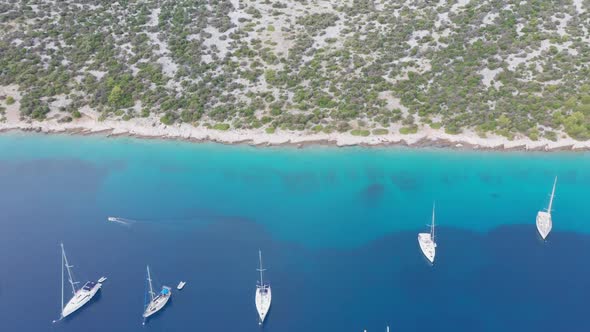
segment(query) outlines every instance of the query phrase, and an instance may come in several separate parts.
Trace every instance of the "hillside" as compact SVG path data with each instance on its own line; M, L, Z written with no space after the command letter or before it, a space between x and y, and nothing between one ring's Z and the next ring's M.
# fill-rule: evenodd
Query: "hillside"
M357 136L377 136L391 133L411 134L427 129L453 134L469 131L482 137L502 135L510 140L527 137L531 140L590 139L590 0L464 1L333 0L249 1L228 0L96 1L1 1L0 6L0 100L1 121L15 120L72 123L90 118L100 121L128 121L143 119L155 127L185 125L222 131L258 129L270 134L280 131L308 133L347 133ZM8 114L10 109L18 109L20 115Z

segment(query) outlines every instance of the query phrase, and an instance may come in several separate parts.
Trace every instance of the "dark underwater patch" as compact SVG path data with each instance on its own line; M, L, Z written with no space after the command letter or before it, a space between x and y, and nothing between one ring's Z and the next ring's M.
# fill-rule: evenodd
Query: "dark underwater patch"
M2 183L0 190L13 190L39 193L44 192L52 192L69 190L87 192L95 192L102 184L109 172L123 169L126 165L122 162L118 162L106 165L99 165L81 160L75 159L41 159L16 162L8 161L0 161L0 183Z
M485 184L501 184L502 182L502 180L500 176L490 174L486 173L479 173L478 176L481 182Z
M411 174L407 172L400 172L402 173L395 174L391 176L391 180L394 185L398 187L402 191L414 191L419 189L420 185L419 181L416 177Z
M376 183L374 183L369 185L364 189L362 190L360 194L361 198L369 202L373 202L378 200L382 198L384 194L385 190L385 188L382 184Z
M286 174L282 174L281 177L283 182L290 190L301 191L310 191L315 189L319 184L318 179L315 173L311 172L291 172Z

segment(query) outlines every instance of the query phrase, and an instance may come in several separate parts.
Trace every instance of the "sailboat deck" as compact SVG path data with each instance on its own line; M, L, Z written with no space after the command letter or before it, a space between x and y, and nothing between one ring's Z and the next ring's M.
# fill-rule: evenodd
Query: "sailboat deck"
M97 283L92 281L88 281L83 287L83 290L88 291L92 290L96 285Z

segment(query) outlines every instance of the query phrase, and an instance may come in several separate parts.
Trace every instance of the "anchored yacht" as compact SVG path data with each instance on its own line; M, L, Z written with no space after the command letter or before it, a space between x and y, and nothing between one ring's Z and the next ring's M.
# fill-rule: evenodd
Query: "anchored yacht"
M61 299L61 311L60 320L66 317L79 309L91 300L102 287L102 282L87 281L82 288L77 289L77 284L80 284L74 280L71 268L74 266L69 265L63 244L61 242L62 258L62 276ZM71 299L64 305L64 269L67 270L68 280L71 286L73 295ZM107 280L103 276L100 280Z
M554 183L549 203L548 207L546 211L539 211L536 218L536 223L537 229L544 241L552 229L552 218L551 214L553 201L556 187L557 177L555 177Z
M258 312L259 316L259 325L262 325L268 312L270 308L271 302L271 286L263 283L263 271L265 271L262 267L262 261L261 252L259 249L259 261L260 267L258 270L260 273L260 279L259 283L256 288L256 293L255 298L256 308Z
M435 208L433 204L432 223L430 233L418 233L418 241L422 252L427 259L433 264L435 257L436 244L434 235L435 215Z
M165 306L170 298L171 294L171 288L167 286L163 286L160 292L157 296L153 290L152 281L149 266L147 266L147 281L149 285L149 296L150 302L146 306L144 311L143 316L146 319L160 310ZM144 325L145 321L144 319Z

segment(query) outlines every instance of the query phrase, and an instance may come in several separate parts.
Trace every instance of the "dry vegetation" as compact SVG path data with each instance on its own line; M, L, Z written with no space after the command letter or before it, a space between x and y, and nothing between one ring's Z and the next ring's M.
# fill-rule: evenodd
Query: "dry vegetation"
M483 136L491 132L511 138L523 134L535 140L541 137L555 139L564 132L575 139L590 139L590 18L590 0L556 1L543 0L473 1L330 0L272 0L204 0L88 1L0 0L0 86L17 85L21 93L20 108L22 118L43 119L53 111L64 121L76 121L83 106L98 111L102 119L128 119L156 114L164 124L182 122L217 128L262 128L271 134L276 128L305 131L348 131L355 135L381 135L391 129L410 134L423 125L441 129L456 134L469 127Z

